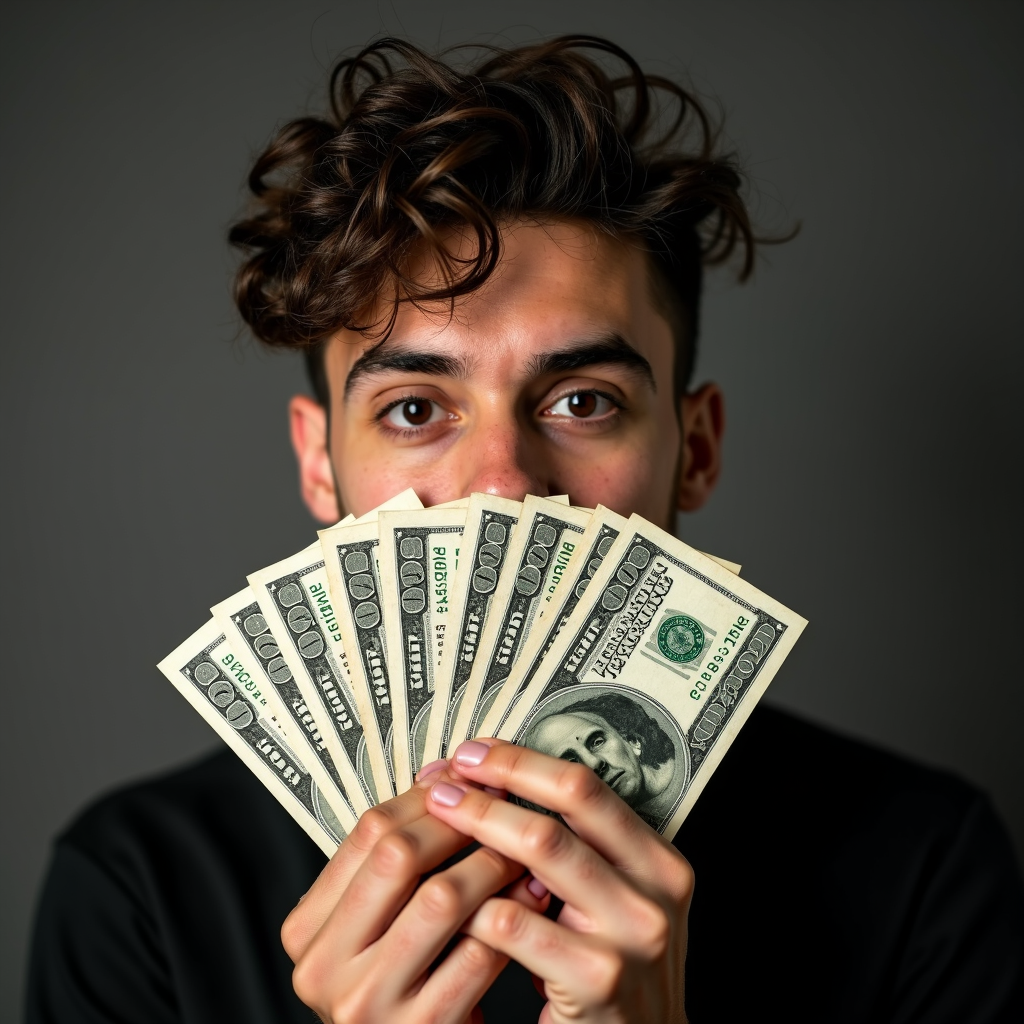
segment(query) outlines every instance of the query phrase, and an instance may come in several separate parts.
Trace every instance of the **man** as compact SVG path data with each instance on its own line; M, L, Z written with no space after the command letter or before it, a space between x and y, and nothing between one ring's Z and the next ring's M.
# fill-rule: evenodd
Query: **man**
M983 797L961 782L831 735L766 708L749 721L673 844L666 843L585 764L486 739L461 745L450 762L425 765L414 788L366 814L325 869L315 849L228 753L105 800L84 815L60 840L37 922L28 1005L31 1021L308 1021L310 1006L327 1022L402 1021L530 1020L565 1021L737 1021L783 1016L792 1021L1008 1021L1020 1010L1024 897L1006 837ZM236 289L241 314L264 342L306 351L317 397L293 399L289 415L304 501L322 523L363 512L409 485L430 505L481 490L506 496L568 493L574 503L638 512L663 525L706 501L719 477L724 398L712 383L691 391L702 267L741 248L749 271L754 242L733 166L716 154L702 109L681 90L645 76L626 54L602 40L576 38L490 55L468 73L386 39L339 66L332 80L332 117L288 124L259 158L250 179L257 207L231 234L246 253ZM655 87L676 100L679 119L656 117ZM569 827L524 805L556 811ZM611 76L597 58L621 62Z

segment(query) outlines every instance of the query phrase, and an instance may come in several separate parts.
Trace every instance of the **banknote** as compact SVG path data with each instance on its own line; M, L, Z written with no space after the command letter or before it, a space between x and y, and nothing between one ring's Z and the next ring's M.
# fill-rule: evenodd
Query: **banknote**
M211 612L237 658L244 658L244 669L254 682L258 681L266 704L272 708L286 738L301 749L310 775L338 812L354 819L357 815L348 788L325 741L322 727L297 685L291 667L282 655L281 630L274 632L251 587L245 588L211 608Z
M393 719L387 675L387 647L383 630L377 550L378 544L377 517L382 511L421 509L423 505L410 487L357 519L318 532L343 651L349 654L347 660L353 696L364 734L366 757L371 770L378 800L384 800L395 794L391 749Z
M355 822L343 822L281 733L266 717L259 686L241 678L249 672L238 670L239 661L218 624L211 620L159 663L159 669L263 784L287 812L329 858Z
M586 509L581 510L590 516L587 527L580 539L560 583L553 594L547 595L538 617L536 627L520 648L519 655L477 730L477 735L497 736L515 706L534 678L561 628L570 617L618 535L626 527L627 519L601 506L594 510Z
M635 515L613 541L522 696L500 730L498 736L553 755L586 763L641 816L669 838L675 833L760 696L806 625L805 620L691 547Z
M612 543L626 522L625 518L601 506L601 516L594 520L595 509L575 506L576 510L590 516L587 530L576 545L576 549L564 570L561 587L548 589L535 619L534 626L546 619L537 631L531 629L520 643L518 654L500 688L482 710L472 735L496 736L518 700L532 679L559 630L571 614ZM707 553L701 552L737 576L741 570L741 564Z
M395 780L399 793L410 786L421 765L436 677L449 623L452 591L466 516L466 507L435 507L419 511L382 513L378 520L384 632L388 640L388 669L393 711Z
M507 567L493 593L491 608L479 640L458 713L451 728L449 746L477 735L482 720L493 706L535 623L540 621L541 610L560 596L560 587L593 514L542 497L526 496L505 557Z
M505 556L522 507L520 502L485 494L473 493L466 511L466 522L458 570L453 587L450 628L442 654L422 757L427 761L446 756L451 733L472 667L480 635L485 626L488 610L505 564Z
M309 717L308 729L324 747L353 808L359 813L378 802L365 737L353 693L350 673L330 590L321 546L318 541L301 552L250 575L248 580L274 635L281 637L280 655L286 666L287 681L281 686L281 696L289 706L301 707Z

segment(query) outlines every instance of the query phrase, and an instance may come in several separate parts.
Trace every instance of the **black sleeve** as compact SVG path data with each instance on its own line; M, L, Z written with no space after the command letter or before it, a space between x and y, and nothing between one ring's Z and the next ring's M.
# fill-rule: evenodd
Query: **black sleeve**
M99 864L74 847L62 842L57 846L38 910L31 948L26 1003L27 1024L176 1024L179 1019L168 968L161 954L153 921L127 890Z
M965 812L958 830L922 881L920 896L896 974L891 1015L892 1024L924 1024L956 1021L960 1024L1018 1024L1024 1020L1024 889L1008 836L985 798L978 795Z

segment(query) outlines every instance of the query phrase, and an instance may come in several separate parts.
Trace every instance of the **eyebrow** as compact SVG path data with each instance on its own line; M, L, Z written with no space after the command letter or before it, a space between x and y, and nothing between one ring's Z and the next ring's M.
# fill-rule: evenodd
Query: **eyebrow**
M528 374L533 377L576 370L599 364L622 366L656 392L657 388L650 363L618 334L611 334L594 340L586 340L533 357L528 366ZM389 372L419 373L458 379L469 376L470 367L467 360L438 353L388 349L382 341L356 360L346 378L344 393L346 400L360 381Z
M468 377L469 367L465 360L437 353L394 350L385 349L385 343L381 342L356 360L346 378L344 393L346 400L357 384L370 377L393 371L459 378Z
M535 376L575 370L599 364L619 365L640 379L656 392L657 388L650 363L619 334L611 334L598 339L582 342L536 356L530 362L530 373Z

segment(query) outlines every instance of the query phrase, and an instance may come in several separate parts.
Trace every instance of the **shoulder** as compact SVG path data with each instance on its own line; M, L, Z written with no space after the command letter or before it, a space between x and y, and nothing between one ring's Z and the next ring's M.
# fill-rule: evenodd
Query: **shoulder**
M222 750L181 768L119 787L100 797L84 809L58 837L57 844L71 846L84 853L98 852L130 844L146 844L171 838L178 842L197 829L242 816L262 816L272 810L273 801L265 801L262 787L255 785L245 768L228 750Z
M231 752L225 750L187 767L111 792L87 808L59 837L37 913L31 960L28 1001L30 1021L80 1020L178 1020L184 995L204 1019L241 1019L254 1022L308 1019L290 988L291 965L279 943L279 925L324 865L323 855Z
M803 1008L793 1019L857 1019L925 1019L938 1006L967 1008L961 1017L935 1013L936 1019L1001 1020L998 1010L1021 997L1011 993L1024 963L1024 890L1008 836L983 793L962 779L846 737L764 705L754 711L677 836L674 843L693 864L697 881L691 917L695 1007L702 1002L701 961L738 926L762 952L758 962L760 991L773 990L801 964ZM986 1001L997 1008L990 1014L980 1012Z
M931 768L870 744L843 735L776 708L763 705L755 709L708 786L706 796L726 795L749 811L755 808L798 822L812 814L819 829L831 820L865 830L895 815L929 823L932 829L955 829L966 813L985 798L977 788L949 772Z
M83 811L57 839L57 849L71 849L117 877L119 884L145 889L149 895L168 891L168 885L186 877L214 880L219 875L218 864L238 879L253 876L253 854L258 848L259 862L275 874L275 889L279 885L300 895L323 866L324 857L231 751L221 750L185 767L125 786L105 795Z

